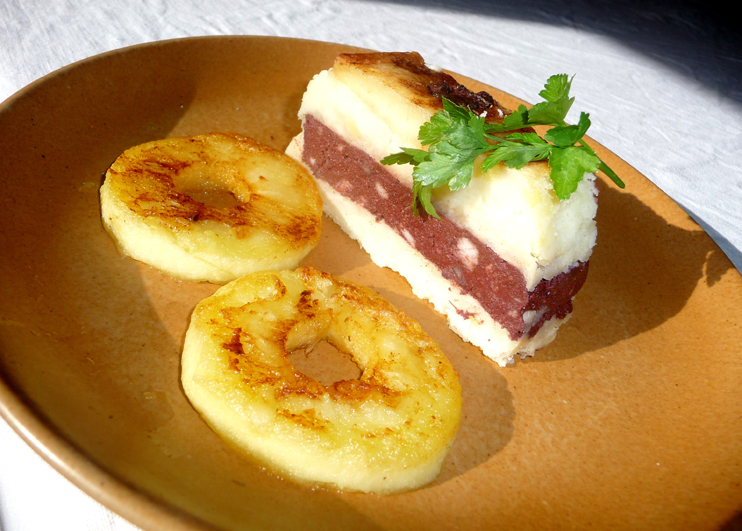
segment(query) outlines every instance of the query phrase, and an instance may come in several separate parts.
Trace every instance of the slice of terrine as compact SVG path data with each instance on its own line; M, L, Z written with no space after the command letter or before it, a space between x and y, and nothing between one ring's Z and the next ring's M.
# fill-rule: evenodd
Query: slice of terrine
M299 114L304 130L290 143L286 153L303 162L316 179L324 201L324 211L367 251L377 265L395 270L406 278L416 296L429 300L448 319L449 327L503 367L517 356L527 357L554 340L557 330L572 314L572 299L586 280L590 255L596 240L597 191L593 174L586 175L568 200L560 201L553 190L547 161L533 162L518 171L500 164L483 175L478 169L467 188L454 192L437 189L432 201L441 219L413 213L412 166L382 166L379 160L403 147L421 148L418 133L420 126L442 107L442 96L486 114L488 121L501 121L508 111L486 93L474 94L444 72L428 68L418 53L374 53L338 55L333 67L316 75L306 88Z

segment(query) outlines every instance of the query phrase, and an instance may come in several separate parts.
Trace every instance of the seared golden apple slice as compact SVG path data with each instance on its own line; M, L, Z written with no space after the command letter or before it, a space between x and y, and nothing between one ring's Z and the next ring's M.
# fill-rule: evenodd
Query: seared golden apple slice
M231 134L216 133L186 138L164 139L133 147L120 156L108 170L101 192L102 222L123 253L180 279L225 283L250 272L271 269L294 268L318 242L321 225L322 204L315 182L302 166L286 155L247 137Z
M458 376L436 343L415 322L373 291L307 267L294 271L258 272L225 285L195 308L185 341L182 359L182 384L190 402L219 435L278 473L309 484L319 484L352 491L392 493L421 487L436 477L456 433L461 414L461 390ZM352 358L361 370L361 377L325 385L295 369L288 358L292 351L310 349L323 339Z

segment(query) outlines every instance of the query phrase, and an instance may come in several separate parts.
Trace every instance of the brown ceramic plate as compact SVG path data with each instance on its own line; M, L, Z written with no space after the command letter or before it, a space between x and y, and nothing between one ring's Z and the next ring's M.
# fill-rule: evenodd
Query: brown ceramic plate
M179 282L119 254L99 221L98 190L104 170L127 147L162 137L221 131L242 132L281 149L300 128L296 115L306 83L346 46L280 38L220 37L160 42L109 53L69 66L29 86L0 106L0 174L3 183L0 233L0 412L34 449L86 492L145 529L385 529L596 528L713 529L734 521L742 506L742 282L739 274L715 244L676 204L629 166L601 148L601 153L628 183L625 192L600 181L599 243L593 256L588 283L575 301L576 313L553 344L533 358L501 370L448 330L443 319L411 294L405 280L373 265L359 247L325 219L322 241L305 263L372 287L413 316L439 341L462 377L465 418L438 480L417 492L385 497L308 489L265 473L226 447L191 408L179 385L180 351L190 312L216 286ZM305 371L332 380L334 364L320 357L306 359ZM490 88L506 105L515 106L514 98Z

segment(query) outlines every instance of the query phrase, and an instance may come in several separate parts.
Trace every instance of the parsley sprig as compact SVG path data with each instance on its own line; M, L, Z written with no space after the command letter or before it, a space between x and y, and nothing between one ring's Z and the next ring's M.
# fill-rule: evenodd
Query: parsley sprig
M606 165L582 139L590 125L589 114L582 112L576 125L566 125L565 118L574 101L569 95L572 80L565 73L550 77L539 95L545 100L528 109L522 104L500 124L485 122L485 118L442 97L444 109L435 113L431 119L420 127L418 138L427 150L406 148L381 160L382 164L413 164L413 212L418 215L418 202L431 216L439 217L430 199L434 189L446 185L453 191L466 187L472 179L476 159L483 154L487 154L480 166L484 173L501 162L509 167L519 169L529 162L548 159L553 187L558 198L565 201L575 191L584 174L600 170L622 189L625 185L612 169ZM518 131L533 126L553 126L541 138L537 133Z

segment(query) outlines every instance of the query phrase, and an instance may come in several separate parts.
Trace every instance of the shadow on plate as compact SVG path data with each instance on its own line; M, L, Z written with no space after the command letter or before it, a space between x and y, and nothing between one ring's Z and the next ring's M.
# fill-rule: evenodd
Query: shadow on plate
M586 284L575 298L573 317L561 330L554 343L525 362L532 363L569 358L608 347L656 328L680 313L701 281L711 289L733 266L718 246L702 229L688 230L669 223L659 214L633 194L619 191L599 179L598 242L590 260L590 268Z

